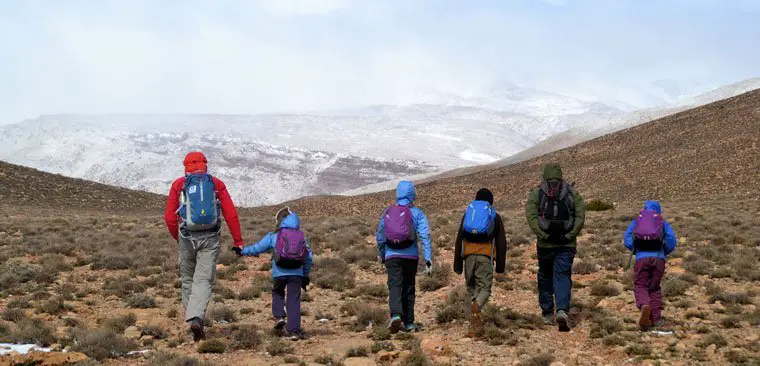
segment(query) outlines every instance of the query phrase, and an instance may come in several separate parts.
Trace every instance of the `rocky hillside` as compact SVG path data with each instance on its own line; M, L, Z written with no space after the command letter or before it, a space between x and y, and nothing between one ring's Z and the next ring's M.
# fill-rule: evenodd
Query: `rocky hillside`
M42 209L79 211L130 212L160 212L165 204L165 198L159 195L115 187L79 179L75 179L43 172L33 169L15 165L0 161L0 204L25 209Z
M716 198L726 196L757 200L757 182L760 178L760 134L755 133L760 129L760 90L716 102L596 139L559 151L506 167L491 169L463 176L446 178L418 185L418 206L437 211L462 207L480 187L488 187L494 192L500 205L514 207L524 201L529 190L538 184L543 165L549 162L559 162L564 168L566 179L574 181L581 192L588 197L627 202L655 198L667 200ZM375 214L394 198L390 191L365 196L349 197L312 197L290 203L304 214L316 214L329 212L351 214Z

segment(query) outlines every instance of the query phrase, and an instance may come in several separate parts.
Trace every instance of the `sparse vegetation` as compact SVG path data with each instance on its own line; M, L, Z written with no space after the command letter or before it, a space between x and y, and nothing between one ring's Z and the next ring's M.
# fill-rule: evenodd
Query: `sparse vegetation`
M614 208L614 204L603 200L597 199L591 199L593 200L589 200L586 204L586 210L589 211L604 211L613 210Z
M146 294L136 294L131 296L126 299L126 303L128 307L141 309L156 308L156 303L155 299L151 296Z
M73 332L75 340L73 348L74 351L81 352L96 360L103 360L109 358L116 358L124 356L130 351L137 349L137 344L130 340L124 338L112 330L104 328L95 331L91 331L84 329L80 329Z
M311 274L313 284L321 288L330 289L337 291L342 291L353 288L355 285L354 272L349 268L347 263L340 258L328 257L316 259L314 269Z
M262 342L262 337L258 329L255 325L246 324L233 327L233 342L230 348L239 350L241 349L250 350L258 349Z
M215 353L219 354L225 352L227 348L226 344L219 339L213 338L212 339L208 339L201 342L198 346L197 351L202 354L207 353Z
M355 347L347 350L346 355L346 357L367 357L370 353L367 348L361 347Z
M293 352L293 348L287 344L280 338L273 338L266 347L266 350L270 355L275 356L292 353Z
M429 276L423 275L416 286L422 291L434 291L449 285L452 271L450 264L444 262L440 264L434 261L432 274Z
M209 313L209 317L213 320L217 322L225 322L230 323L237 322L238 318L236 314L235 310L228 306L218 306L211 309Z

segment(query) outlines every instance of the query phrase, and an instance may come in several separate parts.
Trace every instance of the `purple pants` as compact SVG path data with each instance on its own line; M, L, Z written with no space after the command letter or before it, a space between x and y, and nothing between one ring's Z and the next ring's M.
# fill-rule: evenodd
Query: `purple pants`
M649 305L651 309L650 321L655 322L661 320L662 304L661 281L663 277L665 268L665 260L655 257L649 257L636 260L634 271L634 293L637 307L640 309L645 305Z
M287 323L286 330L290 333L297 333L301 331L301 311L300 307L301 299L301 276L283 276L274 278L273 282L272 299L272 311L275 319L282 319L287 317ZM286 290L287 292L287 302L286 299Z

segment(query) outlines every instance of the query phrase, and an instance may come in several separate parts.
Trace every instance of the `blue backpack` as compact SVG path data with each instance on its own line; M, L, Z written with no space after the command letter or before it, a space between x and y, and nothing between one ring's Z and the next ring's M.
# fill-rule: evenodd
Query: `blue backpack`
M463 221L463 232L465 239L471 242L482 243L492 241L494 231L496 212L492 206L488 202L475 200L471 202L467 207Z
M211 175L204 173L194 173L186 177L182 196L183 202L178 211L183 220L183 226L189 231L202 231L214 229L220 225L219 204L217 199L214 181Z

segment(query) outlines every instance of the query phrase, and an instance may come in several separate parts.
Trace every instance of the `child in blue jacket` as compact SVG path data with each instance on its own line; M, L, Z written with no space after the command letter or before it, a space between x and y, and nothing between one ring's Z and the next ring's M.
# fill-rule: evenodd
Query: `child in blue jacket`
M396 333L403 328L409 332L415 331L414 316L416 277L419 260L419 251L418 242L422 241L422 250L425 263L425 272L430 276L432 269L432 247L428 220L424 213L418 208L413 206L413 202L416 196L416 191L412 181L401 181L396 188L397 206L405 206L410 210L414 227L416 233L415 237L406 248L396 249L389 247L385 232L385 217L388 210L384 211L379 223L376 238L380 260L385 264L388 276L389 302L391 317L388 327L392 333Z
M664 275L666 257L675 250L677 243L676 234L668 222L663 220L664 232L663 242L659 250L643 250L635 248L635 241L634 230L636 226L636 219L629 226L624 237L625 247L637 255L634 270L634 293L637 307L640 311L639 325L642 331L647 331L653 326L661 328L664 323L661 316L662 304L661 281ZM659 201L645 201L644 209L654 211L661 215L662 211Z
M275 329L281 329L287 325L286 329L291 339L296 340L301 339L303 335L300 318L301 289L305 290L309 282L309 276L313 262L313 254L307 243L308 256L304 265L298 268L292 269L282 268L275 263L274 254L272 261L273 288L272 293L272 311L276 322ZM255 256L274 250L278 234L281 229L300 229L300 220L298 215L292 212L286 207L276 214L277 230L266 234L258 243L243 248L241 254L245 256ZM285 298L287 291L287 303Z

